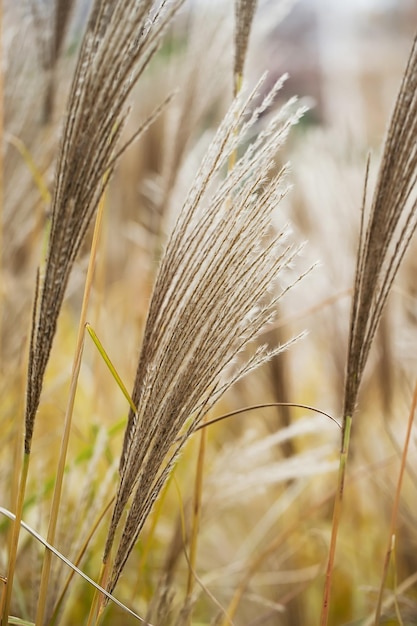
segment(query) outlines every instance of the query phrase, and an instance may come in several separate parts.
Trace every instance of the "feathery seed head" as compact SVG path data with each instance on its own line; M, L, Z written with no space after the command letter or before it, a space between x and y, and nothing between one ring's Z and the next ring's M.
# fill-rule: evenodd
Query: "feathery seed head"
M283 191L285 169L274 175L270 174L276 152L303 110L283 119L282 111L275 115L224 179L220 178L222 167L255 122L259 112L270 99L270 93L257 110L248 114L257 90L248 96L240 95L231 106L205 157L167 243L153 290L132 396L137 411L129 414L120 466L120 482L103 560L108 560L122 514L130 500L130 509L120 539L108 589L113 589L149 512L173 465L182 446L206 413L231 385L283 349L269 352L265 346L258 347L251 356L243 358L242 353L274 318L275 306L283 290L269 292L279 273L299 250L284 242L285 232L274 233L271 219Z
M375 333L380 321L383 309L400 264L417 225L417 39L415 39L410 55L387 134L376 186L370 210L367 227L364 225L365 197L363 204L363 211L352 306L344 405L344 416L351 416L354 410L363 373Z
M67 282L74 262L108 180L114 169L119 153L114 152L127 114L126 101L133 86L143 72L158 47L164 29L180 6L182 1L154 3L148 0L138 2L127 0L116 4L109 0L95 0L93 5L78 61L69 98L66 119L57 167L52 205L52 221L44 279L40 291L38 308L34 309L27 392L25 451L30 452L34 421L39 404L44 374L49 357Z

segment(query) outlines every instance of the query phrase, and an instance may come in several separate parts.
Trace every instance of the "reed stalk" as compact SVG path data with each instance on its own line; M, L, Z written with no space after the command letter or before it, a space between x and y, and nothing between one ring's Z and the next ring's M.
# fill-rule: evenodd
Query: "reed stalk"
M417 406L417 384L416 382L412 398L411 406L408 418L405 439L402 451L400 468L392 511L390 523L388 539L383 568L380 586L375 612L375 626L379 626L381 617L381 613L383 601L384 590L388 573L389 564L394 550L397 528L401 492L411 437L415 414Z
M417 226L417 36L412 46L387 133L376 185L369 213L366 216L366 202L369 167L369 158L367 163L362 208L361 223L351 313L344 393L343 412L343 425L336 496L334 505L330 544L322 602L321 626L327 626L329 617L331 588L334 569L337 539L342 508L344 485L348 460L350 436L353 419L356 412L358 395L369 354L388 297L402 260Z
M206 451L207 439L207 432L204 428L200 434L198 445L197 463L194 490L194 494L192 506L192 516L189 549L189 555L188 572L185 604L191 603L192 595L194 587L197 555L198 540L198 536L200 524L203 490L204 464ZM191 623L191 611L189 617L189 623Z
M47 538L48 543L54 544L61 500L65 468L71 429L75 398L82 359L82 355L85 335L85 327L93 280L97 252L105 203L105 196L103 195L99 204L96 217L83 297L71 377L70 389L65 416L63 432L57 468L56 478L51 507ZM51 567L52 555L47 549L44 554L36 617L36 626L43 626L46 608L46 601Z

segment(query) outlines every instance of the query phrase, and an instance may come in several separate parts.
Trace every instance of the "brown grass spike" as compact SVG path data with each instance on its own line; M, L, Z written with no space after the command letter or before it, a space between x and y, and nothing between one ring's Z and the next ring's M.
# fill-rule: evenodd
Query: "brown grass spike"
M387 134L376 186L368 219L365 215L365 195L363 204L360 237L354 286L344 394L343 430L337 493L334 508L331 539L322 608L321 625L326 626L328 622L331 584L349 448L350 431L364 370L378 325L388 296L397 272L417 225L417 37L412 47Z

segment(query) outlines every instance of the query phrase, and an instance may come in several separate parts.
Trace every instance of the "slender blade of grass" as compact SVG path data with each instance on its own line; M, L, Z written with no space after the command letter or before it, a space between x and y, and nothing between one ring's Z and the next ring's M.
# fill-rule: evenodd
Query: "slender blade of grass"
M153 626L126 606L104 588L99 585L86 574L82 571L52 545L30 526L23 521L21 521L20 526L24 529L38 541L48 550L58 558L93 587L107 598L133 617L147 626ZM16 516L11 512L0 506L0 513L6 517L16 522L17 520Z
M346 416L343 433L342 442L342 447L339 460L339 466L337 486L333 512L332 527L327 567L321 617L320 626L327 626L330 606L330 596L332 579L336 549L337 539L341 515L347 464L349 449L352 420L352 416Z
M108 354L104 348L96 333L90 324L86 323L85 327L93 341L103 360L106 364L113 377L117 383L123 394L127 400L131 409L135 412L137 410L129 393L121 378L111 360Z
M375 626L379 626L380 622L384 591L390 560L394 549L398 516L399 510L401 492L404 475L406 467L406 463L414 420L417 404L417 382L413 394L412 401L407 423L406 435L402 452L400 468L392 511L389 532L387 548L384 561L382 577L375 611Z
M70 390L65 417L64 427L53 495L47 539L48 543L53 544L55 539L66 461L72 422L72 418L79 375L81 365L87 312L93 280L95 263L105 203L105 196L103 196L98 207L93 236L82 304L71 379ZM44 617L46 608L46 600L51 566L52 554L49 550L45 551L40 584L36 621L36 626L43 626Z

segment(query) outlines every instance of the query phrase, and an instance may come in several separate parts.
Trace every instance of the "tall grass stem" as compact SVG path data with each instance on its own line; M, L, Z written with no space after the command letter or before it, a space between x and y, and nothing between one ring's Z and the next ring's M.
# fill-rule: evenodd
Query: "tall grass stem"
M1 626L7 626L10 610L13 584L16 564L18 544L20 533L20 528L22 519L24 502L30 461L30 454L24 453L23 461L16 506L15 517L9 550L9 558L5 598L3 608Z
M328 620L330 601L330 596L333 573L336 547L339 526L341 514L347 463L349 449L352 420L352 416L346 416L344 423L344 428L342 438L342 446L340 455L337 487L334 504L331 534L329 553L326 574L321 617L320 626L327 626Z
M389 531L388 543L384 561L383 572L378 597L375 614L375 626L379 626L380 622L384 589L388 572L388 568L395 543L396 532L401 492L406 464L415 412L417 407L417 381L413 393L411 408L409 415L405 440L402 453L400 469L395 496L392 512Z
M90 530L81 547L74 562L77 567L80 564L81 560L84 555L91 540L103 519L114 503L114 496L106 505L100 513ZM50 622L49 626L54 626L57 622L59 612L63 602L64 597L75 574L75 570L71 570L57 600Z
M202 503L203 487L204 465L205 460L207 437L207 430L203 429L200 433L200 437L198 451L197 462L192 511L192 524L190 536L189 563L189 567L187 583L187 599L191 601L195 578L194 577L194 571L196 571L196 565L198 538L200 523ZM188 619L191 624L191 612Z
M103 194L98 207L90 254L80 318L72 372L70 389L66 412L55 485L52 502L50 519L47 538L48 543L54 544L59 511L69 440L71 429L74 404L82 358L86 319L92 285L96 257L105 203L105 198ZM46 550L44 556L36 619L36 626L43 626L46 604L46 599L49 581L52 555L50 551Z

